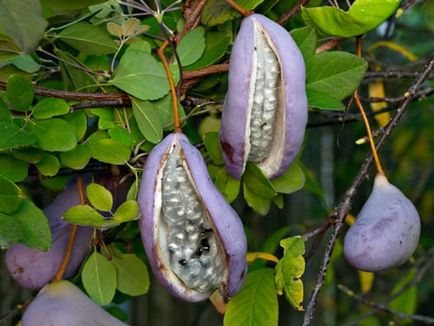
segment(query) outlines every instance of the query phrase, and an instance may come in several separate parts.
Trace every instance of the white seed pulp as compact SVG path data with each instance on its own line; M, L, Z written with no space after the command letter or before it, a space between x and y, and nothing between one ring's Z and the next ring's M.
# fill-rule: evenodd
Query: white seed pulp
M252 81L250 87L249 102L251 106L250 111L250 133L249 137L250 143L250 149L248 157L249 161L259 162L263 161L268 157L272 147L273 134L275 127L276 113L279 107L279 101L281 82L280 65L272 45L265 32L259 24L254 23L254 55L252 75Z
M224 279L225 269L224 255L210 224L208 215L201 202L192 183L188 168L181 156L181 150L177 144L170 153L162 174L162 204L160 224L164 239L160 242L162 250L167 250L164 256L168 257L170 267L173 273L183 282L186 287L202 292L212 291L220 287Z

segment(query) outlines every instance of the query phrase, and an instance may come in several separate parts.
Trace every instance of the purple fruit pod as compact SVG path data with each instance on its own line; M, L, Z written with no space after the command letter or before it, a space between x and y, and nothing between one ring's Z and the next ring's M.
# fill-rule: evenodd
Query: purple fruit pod
M255 162L269 179L281 176L288 168L300 150L303 141L307 118L307 102L305 80L305 67L302 54L288 32L282 27L268 18L258 14L253 14L243 19L238 35L235 40L230 57L228 89L225 100L220 133L220 139L226 168L232 176L239 179L243 173L247 161Z
M154 274L159 281L175 296L186 301L195 302L205 300L217 290L224 297L232 297L240 288L246 275L247 269L246 257L247 247L243 226L237 214L227 202L214 185L208 174L207 167L201 154L182 133L173 133L168 136L152 150L147 160L141 183L138 199L142 214L139 224L144 247Z
M351 265L360 270L371 272L376 272L384 270L400 265L409 259L417 247L419 239L421 226L420 218L416 209L410 200L396 187L388 182L384 175L378 174L375 179L373 190L368 199L362 208L355 223L351 226L346 235L344 241L344 256Z
M32 303L28 306L23 315L22 320L22 326L57 325L68 326L91 325L120 326L126 326L126 324L115 318L85 295L77 286L67 281L62 280L51 283L42 288Z
M65 221L61 218L62 213L72 206L79 205L80 201L76 182L74 182L58 195L51 204L44 209L44 212L47 217L52 234L52 245L49 251L42 251L20 244L16 244L10 247L6 253L6 265L12 277L17 283L26 288L33 289L38 289L49 283L56 273L63 259L67 247L70 234L70 224ZM64 275L67 278L73 276L90 250L90 242L93 232L92 228L79 226L77 232L71 257Z

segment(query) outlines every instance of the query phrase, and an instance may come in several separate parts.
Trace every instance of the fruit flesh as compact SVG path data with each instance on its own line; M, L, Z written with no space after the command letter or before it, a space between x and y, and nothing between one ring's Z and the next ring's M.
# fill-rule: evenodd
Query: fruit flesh
M388 269L399 265L405 262L413 253L417 246L420 233L420 218L414 206L399 189L389 183L383 175L379 174L376 178L372 192L359 214L355 224L351 226L345 237L344 244L344 254L349 263L360 270L376 272Z
M47 285L42 289L34 300L27 308L22 318L22 326L123 326L127 325L112 316L89 298L77 287L67 281L59 281Z

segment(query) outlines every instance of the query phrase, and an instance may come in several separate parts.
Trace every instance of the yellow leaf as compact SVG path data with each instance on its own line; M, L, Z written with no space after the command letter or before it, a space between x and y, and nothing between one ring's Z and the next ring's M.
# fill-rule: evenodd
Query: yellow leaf
M375 273L369 272L367 272L359 270L358 272L361 291L362 293L366 293L369 292L372 287L375 277Z
M375 49L381 47L386 47L393 51L394 51L400 54L406 58L410 61L414 61L417 60L417 56L411 52L411 51L400 45L396 43L389 41L379 41L370 46L367 51L371 52Z
M371 97L384 98L385 96L384 84L382 80L378 80L371 83L370 82L368 89L370 98ZM385 126L389 121L390 119L390 112L384 112L384 113L376 115L375 114L375 118L381 127ZM386 107L387 107L387 103L383 101L384 102L379 102L371 103L371 107L374 112L378 111Z

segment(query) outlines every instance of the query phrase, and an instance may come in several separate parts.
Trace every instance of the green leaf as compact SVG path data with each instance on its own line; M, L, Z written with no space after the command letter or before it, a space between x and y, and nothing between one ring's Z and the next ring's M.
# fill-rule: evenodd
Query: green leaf
M209 26L213 26L221 24L227 21L235 18L240 16L240 14L224 1L218 0L208 0L202 12L201 18L202 24ZM237 3L239 5L243 8L247 10L252 10L261 3L264 1L262 0L238 0Z
M234 296L229 302L224 318L224 326L272 326L278 324L278 302L274 282L274 271L269 268L263 268L249 273L245 282L239 293Z
M14 183L7 179L0 177L0 212L7 213L12 213L17 210L20 205L22 201L21 196L21 190Z
M335 94L328 94L323 92L319 92L308 88L307 93L308 104L310 108L311 107L320 109L335 110L343 110L344 106L341 100L340 99L333 96Z
M113 197L110 191L103 186L95 183L92 183L87 186L86 190L87 196L92 206L101 211L111 211L113 204Z
M80 9L89 7L89 6L105 2L108 0L75 0L71 1L59 0L40 0L42 4L48 8L69 9Z
M88 145L86 144L78 144L75 148L69 151L60 153L60 159L63 164L68 167L74 169L83 169L88 163L92 155Z
M40 161L41 160L44 153L42 150L34 148L27 148L29 149L20 150L12 152L12 155L19 160L34 164Z
M250 191L257 195L266 199L272 199L276 193L272 183L268 179L262 172L260 168L256 164L248 162L244 173L243 178L244 184L248 187Z
M34 133L37 138L37 145L42 149L48 151L58 151L62 152L72 150L76 145L77 141L74 134L72 126L64 120L57 118L50 119L37 121L36 120L32 128L32 132Z
M129 147L133 145L134 143L133 137L131 135L126 129L120 127L116 127L108 130L109 135L112 139Z
M23 199L18 209L10 215L13 218L19 222L22 226L23 238L19 242L29 247L35 248L44 251L50 250L52 239L51 231L46 217L42 210L35 206L31 200Z
M34 59L29 55L20 55L16 57L10 62L19 69L28 73L34 73L38 71L41 67L38 63L36 63Z
M7 81L7 98L14 110L23 112L29 109L32 103L34 96L34 89L32 83L28 80L18 75L11 75Z
M162 97L169 92L169 85L166 74L162 65L150 54L143 52L127 50L124 54L121 59L115 75L111 82L115 86L135 97L142 100L154 100Z
M138 257L134 254L123 254L119 255L112 255L112 262L116 269L117 279L117 289L121 292L128 295L133 296L137 296L142 295L148 292L150 284L150 280L148 271L147 267L143 261Z
M219 136L218 132L209 132L205 134L203 138L203 142L208 154L213 162L217 165L222 165L224 164L223 157L220 145Z
M91 226L100 229L105 229L113 227L119 225L121 222L111 219L105 219L102 215L89 205L77 205L73 206L63 213L62 218L72 224L84 226Z
M293 163L290 167L281 177L271 180L274 189L278 192L288 194L295 192L303 188L306 180L305 176L302 170L298 165L299 164Z
M305 262L302 255L305 253L305 244L301 236L295 236L281 240L280 244L284 249L284 256L278 263L276 266L276 273L275 277L276 289L280 295L284 294L289 303L297 310L302 311L303 309L302 304L304 293L302 280L300 279L305 270Z
M23 181L27 177L28 173L28 163L21 161L9 156L0 154L0 176L9 179L10 181L17 182Z
M306 60L315 54L317 39L315 31L311 26L307 26L305 27L299 28L291 30L290 34L293 38L300 50L303 55L304 59Z
M57 157L51 154L45 153L42 158L36 165L37 168L42 175L49 176L54 176L58 173L60 166L60 165L59 161Z
M9 124L11 124L13 120L13 116L12 114L5 103L0 96L0 123Z
M243 187L244 197L248 206L252 208L254 211L263 216L267 215L269 211L271 203L271 199L265 198L258 195L249 189L245 182L244 184L243 182Z
M307 87L308 92L312 90L318 92L329 94L338 99L342 99L350 95L359 85L367 69L367 62L363 59L346 52L333 51L335 52L324 52L309 58L306 63Z
M76 67L84 65L79 60L71 54L54 48L54 52L59 58L60 71L61 73L63 82L65 90L75 90L83 88L86 88L86 91L91 92L96 90L97 86L89 86L95 84L95 81L92 76L89 75L89 73Z
M23 233L21 224L11 216L0 213L0 249L5 249L17 242L23 238Z
M226 200L230 203L234 201L237 197L239 193L240 189L240 180L236 179L229 175L224 167L222 167L216 175L216 177L215 184L218 189L224 196Z
M182 65L183 66L187 66L192 64L196 62L202 55L205 49L205 29L202 27L197 27L186 34L181 40L177 47L177 52Z
M51 118L55 116L64 115L69 112L69 106L64 100L57 98L44 98L36 104L32 111L33 115L36 119L46 119Z
M174 128L173 123L173 111L172 98L170 93L157 101L152 102L159 115L159 118L164 129L171 130ZM185 117L185 113L182 105L178 100L178 105L179 117L181 118Z
M157 143L162 140L163 132L163 127L159 115L158 109L154 106L152 102L146 101L142 101L132 97L132 101L133 113L135 118L138 126L145 139L153 143Z
M138 219L140 214L139 207L137 201L133 200L128 200L121 204L115 212L114 215L113 219L119 222L125 222Z
M87 128L87 118L85 113L79 110L68 114L63 118L74 128L72 128L77 140L78 141L82 140L86 132Z
M325 34L342 37L351 37L363 34L373 29L382 23L394 13L402 0L389 0L385 1L371 0L356 0L347 12L338 8L330 6L307 8L302 7L302 17L307 24L313 26Z
M117 284L116 270L113 264L106 259L103 255L95 251L89 258L84 265L81 276L82 278L83 285L90 297L96 302L101 305L106 305L110 303L115 295Z
M225 32L216 32L212 31L206 33L206 46L203 54L200 59L193 64L185 68L188 70L195 70L203 68L211 65L215 63L221 59L225 54L228 47L231 39L231 35Z
M116 164L123 164L129 160L130 154L130 149L123 144L119 142L112 139L102 139L94 141L88 143L91 153L93 158L105 163Z
M0 33L9 36L21 49L25 53L31 53L37 46L44 33L47 22L44 18L41 5L40 5L39 1L29 0L22 0L18 1L14 0L2 0L0 3Z
M6 150L29 146L35 144L36 141L33 135L28 131L22 128L11 122L4 121L0 121L0 150Z
M59 34L59 38L66 43L71 46L84 53L97 55L108 54L116 52L117 48L116 44L105 31L95 26L85 22L79 22L65 29Z

